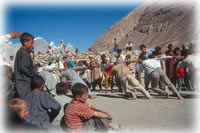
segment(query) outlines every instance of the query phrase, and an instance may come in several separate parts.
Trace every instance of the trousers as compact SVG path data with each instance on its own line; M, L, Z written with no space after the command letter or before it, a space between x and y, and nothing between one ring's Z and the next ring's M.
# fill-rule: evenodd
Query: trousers
M177 90L173 84L171 82L165 73L161 68L159 68L155 69L150 75L151 81L152 90L155 90L153 91L160 93L158 94L163 94L166 92L158 88L158 83L160 80L165 83L165 84L168 88L170 90L175 94L177 94Z
M139 82L139 81L135 79L134 75L130 74L128 75L127 75L121 79L121 82L125 92L131 91L128 89L128 87L129 85L133 87L135 89L143 93L146 97L150 97L150 95L146 90Z

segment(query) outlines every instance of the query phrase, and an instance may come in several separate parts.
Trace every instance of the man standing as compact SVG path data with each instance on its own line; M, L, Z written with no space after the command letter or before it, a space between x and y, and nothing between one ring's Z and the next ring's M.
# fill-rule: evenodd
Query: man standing
M32 49L33 49L34 45L34 38L31 34L27 33L23 33L20 37L20 40L22 44L22 47L17 51L14 66L14 71L16 82L15 86L16 88L17 94L19 97L20 98L24 99L25 95L27 95L30 91L31 93L31 78L35 75L34 71L33 62L30 54Z
M127 41L129 42L126 44L126 51L132 51L132 47L133 45L131 41Z
M90 62L91 74L91 79L93 91L96 90L96 88L95 90L97 83L99 86L100 90L102 90L101 82L100 73L100 64L99 64L97 59L94 59L94 55L90 55L89 58Z
M141 60L147 59L152 55L153 51L156 51L153 49L149 49L147 50L145 45L143 44L141 44L140 47L141 52L138 58L139 59L143 59ZM141 79L141 72L140 74L139 70L141 66L141 64L137 63L136 66L136 79L141 83L142 82ZM145 72L144 81L145 85L145 89L148 90L149 82L149 78L147 74L146 75L146 70Z

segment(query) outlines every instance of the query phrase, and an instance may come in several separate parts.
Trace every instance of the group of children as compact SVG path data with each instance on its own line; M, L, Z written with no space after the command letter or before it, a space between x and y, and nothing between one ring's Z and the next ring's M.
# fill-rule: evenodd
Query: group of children
M56 86L56 91L57 95L55 97L51 97L48 93L44 91L45 84L44 79L39 75L37 75L32 78L31 85L32 91L26 96L24 100L17 98L12 99L9 103L9 107L19 116L16 122L16 114L14 119L9 118L11 120L15 120L11 123L17 122L21 129L25 130L28 129L38 129L44 131L53 131L51 130L63 131L62 128L66 131L73 132L77 132L88 131L86 132L97 130L107 130L110 128L115 129L119 129L119 125L113 124L111 115L100 109L92 105L87 104L88 94L88 89L85 85L80 83L76 83L73 87L71 91L72 91L73 98L72 99L68 96L66 96L69 91L68 86L63 82L58 83ZM62 122L64 117L64 125ZM20 126L18 121L21 121ZM8 116L13 116L12 114ZM17 124L15 123L14 127Z
M13 75L12 70L9 66L1 66L4 72L0 75L5 79L3 82L3 86L8 88L4 92L6 96L6 101L8 104L7 112L8 128L9 129L22 132L26 132L31 130L35 130L49 132L53 131L66 132L81 132L85 131L88 132L98 130L119 129L119 125L112 123L112 119L111 115L100 109L92 105L87 104L88 92L90 97L91 96L88 88L84 81L80 78L74 70L70 69L66 70L61 76L69 81L64 83L62 80L55 85L56 90L55 95L49 95L51 94L43 89L47 86L46 82L51 76L46 74L47 70L40 73L36 72L33 66L33 60L30 54L34 46L34 38L31 34L27 33L21 33L23 34L17 32L17 36L15 37L20 37L20 39L22 46L18 51L15 59L14 70L14 80L12 79ZM66 96L70 89L73 96L72 100L69 96ZM55 78L52 76L52 80ZM54 81L47 81L52 82Z

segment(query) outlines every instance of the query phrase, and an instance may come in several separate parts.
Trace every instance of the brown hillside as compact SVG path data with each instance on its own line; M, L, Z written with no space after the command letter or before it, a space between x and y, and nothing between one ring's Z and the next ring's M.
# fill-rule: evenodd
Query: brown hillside
M95 51L102 51L106 50L113 51L113 38L117 38L119 44L119 48L124 48L128 41L132 41L134 49L137 49L141 44L145 44L149 48L153 48L158 45L164 47L170 42L176 42L176 45L179 46L186 42L191 42L196 40L194 36L195 32L194 29L194 5L190 4L171 3L159 4L156 1L152 2L148 2L143 4L132 11L126 16L106 30L104 34L97 39L90 48Z

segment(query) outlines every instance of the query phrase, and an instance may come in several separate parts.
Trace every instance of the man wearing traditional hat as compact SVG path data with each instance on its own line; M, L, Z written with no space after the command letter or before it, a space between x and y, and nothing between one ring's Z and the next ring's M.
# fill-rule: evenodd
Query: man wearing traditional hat
M100 65L97 60L98 59L94 59L94 55L89 55L90 64L91 74L91 78L92 86L93 90L95 90L97 83L99 86L100 90L102 90L101 82L100 75Z
M56 71L57 69L56 64L53 63L53 58L51 57L48 58L48 63L45 67L44 69L50 72L54 77L56 80Z

